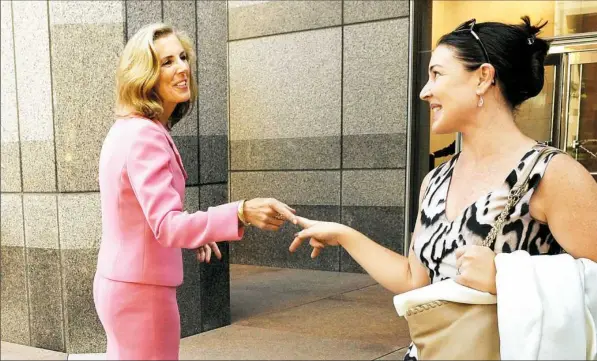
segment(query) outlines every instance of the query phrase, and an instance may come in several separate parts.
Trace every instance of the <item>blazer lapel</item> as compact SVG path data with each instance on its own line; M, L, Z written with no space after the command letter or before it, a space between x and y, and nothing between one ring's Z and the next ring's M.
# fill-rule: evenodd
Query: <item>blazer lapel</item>
M162 130L165 134L172 149L175 155L175 157L181 169L184 176L185 180L189 178L184 167L181 157L173 140L169 132L160 123L160 126Z

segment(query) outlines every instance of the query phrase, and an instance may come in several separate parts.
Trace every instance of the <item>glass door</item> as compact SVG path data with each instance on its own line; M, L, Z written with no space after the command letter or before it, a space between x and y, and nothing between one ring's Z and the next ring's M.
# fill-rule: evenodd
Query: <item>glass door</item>
M547 57L545 67L545 77L543 89L538 95L524 102L519 108L516 114L515 120L521 131L531 138L538 141L551 145L555 145L557 136L558 113L559 101L561 97L561 90L559 86L560 78L561 56Z
M562 143L561 148L586 167L597 181L597 50L572 53L567 54L568 72L568 85L569 89L564 112L565 117L564 128L561 133Z
M597 181L597 33L575 36L563 37L553 41L545 65L545 81L543 89L539 95L523 103L516 116L516 121L521 130L530 137L538 141L546 143L565 151L585 167Z

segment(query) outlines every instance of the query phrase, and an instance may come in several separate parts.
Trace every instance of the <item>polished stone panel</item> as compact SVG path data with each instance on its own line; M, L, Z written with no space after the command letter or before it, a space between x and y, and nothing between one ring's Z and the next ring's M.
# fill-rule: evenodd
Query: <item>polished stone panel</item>
M163 16L164 22L173 26L179 31L184 31L188 37L195 43L196 33L196 6L195 1L167 0L163 0L162 4L163 8Z
M23 344L29 344L30 340L29 315L29 305L27 279L27 260L25 250L22 199L22 195L12 194L3 194L0 198L1 208L0 227L1 275L0 312L2 316L0 320L0 338L5 341Z
M273 171L269 172L231 172L231 200L248 199L260 197L272 197L288 204L326 206L340 204L340 171Z
M341 24L342 1L244 1L228 1L229 15L229 32L231 40L302 30L313 29Z
M2 194L0 198L1 208L1 213L2 217L0 217L1 231L0 236L2 246L8 246L25 247L24 232L23 205L22 196L19 194Z
M124 23L125 5L125 1L115 1L111 0L105 1L83 1L61 1L49 2L49 7L51 24L103 24ZM127 3L132 1L126 1Z
M127 0L124 1L126 8L126 31L127 39L129 39L140 29L144 26L153 23L162 21L162 0Z
M200 184L228 182L228 135L203 135L199 137L200 177Z
M1 173L0 171L1 192L21 192L21 171L20 148L20 144L18 141L12 142L6 142L2 141L0 145ZM5 127L3 123L1 127Z
M347 1L344 1L344 24L361 22L398 17L404 17L409 15L409 1L403 0L351 0Z
M163 19L164 23L171 25L179 32L185 34L189 39L195 52L196 52L196 6L194 1L166 0L162 1L163 13ZM187 162L195 167L198 162L197 143L198 129L197 104L195 103L190 112L174 126L171 133L173 137L194 137L192 143L195 150L192 154L192 161ZM193 169L193 180L190 176L187 181L187 185L198 185L198 176ZM190 63L193 74L196 80L197 74L197 62Z
M335 247L330 247L323 250L319 257L311 259L311 248L307 242L294 253L290 253L288 249L294 237L293 235L301 229L299 227L287 223L278 232L263 231L254 227L248 228L242 240L237 242L231 242L231 262L237 264L254 264L272 267L297 268L332 271L339 271L339 249ZM311 219L339 222L340 218L339 206L308 206L291 204L298 214Z
M12 17L12 2L3 1L0 3L1 9L0 29L1 47L2 49L0 63L1 66L0 119L2 131L0 132L1 140L1 150L2 168L0 173L1 177L1 192L19 192L22 190L21 185L21 173L18 116L16 86L16 77L14 51Z
M80 194L58 194L58 218L60 233L60 243L62 258L63 296L64 301L66 345L66 352L73 353L98 352L104 352L106 343L104 332L95 310L92 291L97 261L97 256L101 235L101 217L99 193L84 193Z
M213 253L209 264L197 262L195 250L183 250L183 260L184 274L183 285L178 288L177 294L181 320L181 335L185 337L230 324L230 310L228 258L228 246L226 242L217 243L223 257L220 262ZM219 198L222 191L215 186L223 187L221 185L193 187L187 187L185 198L185 211L194 212L200 209L199 199L208 198ZM225 203L221 198L217 204ZM202 211L208 208L201 206ZM214 200L210 205L216 205Z
M210 1L196 1L197 27L198 82L199 86L198 109L200 138L199 142L200 184L226 182L228 178L228 49L227 6L226 2Z
M229 250L229 244L226 242L219 242L218 246L222 254L222 259L218 260L212 253L212 259L209 264L204 263L200 265L201 323L203 332L224 326L229 325L231 321L230 308L230 291L229 268L229 261L230 257Z
M62 296L61 271L60 251L56 248L47 248L27 247L28 271L30 325L31 329L31 346L57 351L65 351L64 319L62 309Z
M29 344L30 340L27 282L27 263L25 249L22 200L22 196L17 194L4 194L0 197L1 207L0 229L1 273L0 311L2 316L0 320L0 338L5 341L23 344Z
M69 249L98 249L101 239L101 217L100 198L99 193L84 193L80 194L58 194L58 218L60 233L60 246L62 250Z
M200 281L200 271L196 255L194 250L183 249L183 284L177 290L177 299L179 307L181 326L181 336L184 337L201 332L201 315L200 308L201 304ZM199 210L199 187L187 187L185 190L185 199L184 210L190 213L193 213Z
M408 73L408 19L398 19L378 22L346 26L344 34L344 71L343 136L405 133L407 117ZM354 140L345 142L344 152L348 155L359 154L356 166L366 163L368 159L379 162L383 148L376 147L366 148ZM404 150L394 149L382 163L393 163L389 157ZM387 144L384 148L391 147Z
M24 225L27 248L59 249L58 223L56 194L24 194L23 198L24 216Z
M330 137L288 138L266 139L237 140L231 142L231 170L241 170L290 169L340 169L340 136L329 136Z
M230 140L293 138L299 133L302 137L318 137L339 136L341 132L340 120L341 76L341 28L332 28L235 42L229 43L230 99Z
M64 319L62 309L62 296L61 261L60 257L56 194L24 194L23 199L25 235L27 247L27 261L29 305L31 333L31 346L58 351L65 351Z
M55 144L53 140L49 141L21 141L21 149L23 180L23 187L25 192L55 192L56 188L56 181Z
M345 135L342 137L343 147L343 168L406 168L406 135L403 133L393 133L391 134L369 134Z
M219 242L218 246L222 254L222 260L218 260L214 257L210 263L200 265L201 312L202 326L202 332L210 330L230 324L231 320L230 309L230 275L229 271L230 247L228 242ZM227 203L228 193L227 184L200 185L200 210L206 210L211 206L215 206Z
M53 121L52 92L52 80L51 76L48 19L48 2L34 1L13 1L15 57L21 145L23 180L24 192L56 192L56 175Z
M390 207L372 206L348 207L344 206L342 210L342 223L347 225L359 231L379 244L400 254L403 254L404 230L404 211L403 207ZM365 272L348 253L344 248L341 252L341 271L346 272Z
M190 213L193 213L199 210L199 200L200 202L199 193L199 187L196 186L192 187L188 187L188 185L185 189L185 193L184 210Z
M210 207L220 205L228 202L228 193L227 184L214 184L210 185L200 185L200 210L206 211Z
M199 94L198 98L199 120L199 131L202 136L211 135L228 135L228 84L227 80L228 68L228 46L227 17L226 2L220 1L201 0L196 2L197 26L197 49Z
M345 206L404 206L405 178L405 171L400 169L387 169L385 170L348 170L343 172L342 205Z
M4 234L2 234L3 242L0 248L0 252L2 271L1 276L0 311L2 316L0 319L0 338L4 341L22 344L30 344L29 314L26 272L27 264L24 246L13 246L4 244Z
M93 297L93 283L97 262L97 249L63 249L62 254L63 290L66 338L66 353L75 353L105 352L106 348L105 334L96 312Z
M50 2L50 40L52 56L52 71L54 102L54 113L59 191L92 191L98 189L98 171L99 155L104 138L114 120L113 114L115 81L114 74L119 55L124 45L122 9L123 2L81 2L75 6L69 2L67 7L63 2Z
M194 250L183 249L183 271L184 269L183 284L177 290L177 300L179 308L181 325L181 337L185 337L196 334L201 332L201 291L200 266L196 258L196 254Z
M173 135L172 137L181 156L184 168L187 173L188 177L186 181L186 186L195 186L199 184L199 174L198 151L199 153L198 144L198 136L179 136Z

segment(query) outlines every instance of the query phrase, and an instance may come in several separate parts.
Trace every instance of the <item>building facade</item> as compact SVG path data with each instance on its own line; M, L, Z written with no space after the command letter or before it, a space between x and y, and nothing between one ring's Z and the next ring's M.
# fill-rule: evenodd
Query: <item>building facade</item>
M101 144L113 120L114 74L118 58L128 38L146 23L165 21L186 32L196 44L199 97L194 111L176 126L172 133L188 173L186 209L192 212L234 200L257 197L275 197L294 207L301 216L346 223L397 252L405 252L416 214L419 185L430 167L429 154L457 140L455 135L439 137L429 134L429 109L417 96L427 78L427 64L436 39L469 18L517 22L522 14L551 21L545 35L554 38L544 92L519 111L520 126L531 135L567 150L595 173L597 166L591 155L597 152L597 113L595 55L597 8L589 1L402 1L398 0L332 1L143 1L123 0L115 1L1 1L2 90L1 128L1 340L72 353L104 352L105 338L93 305L92 284L101 232L97 170ZM191 252L184 252L185 284L178 290L183 337L229 324L229 263L237 263L343 272L363 272L342 248L325 249L319 258L310 260L308 246L291 255L287 250L296 228L288 224L277 234L248 229L244 241L223 245L224 260L199 266Z

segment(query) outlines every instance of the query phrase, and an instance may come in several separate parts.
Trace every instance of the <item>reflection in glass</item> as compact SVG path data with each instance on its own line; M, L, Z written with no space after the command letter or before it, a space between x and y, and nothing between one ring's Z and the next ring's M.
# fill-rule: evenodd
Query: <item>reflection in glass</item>
M520 107L516 115L516 123L523 133L535 140L542 142L551 142L551 129L553 110L555 71L554 66L546 66L545 71L545 79L544 86L540 94L524 102Z
M554 32L556 36L563 35L584 33L597 31L597 1L591 0L573 1L561 0L559 1L555 1L555 25Z
M573 64L570 68L570 94L568 106L568 125L566 151L589 170L597 181L597 63L587 63L583 64Z

